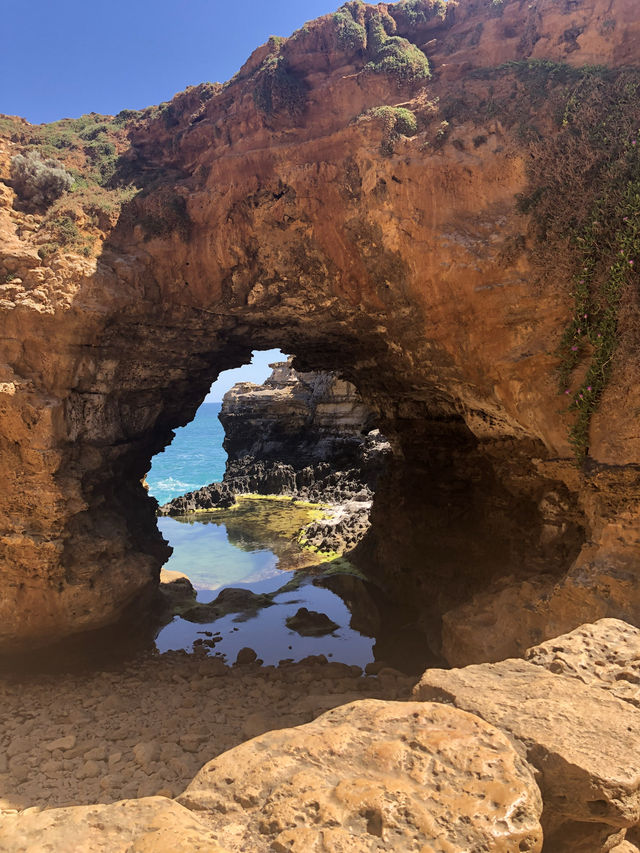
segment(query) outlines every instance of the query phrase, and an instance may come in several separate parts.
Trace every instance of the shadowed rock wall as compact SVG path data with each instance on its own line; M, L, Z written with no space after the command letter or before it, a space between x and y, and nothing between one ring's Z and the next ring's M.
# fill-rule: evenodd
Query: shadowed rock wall
M588 469L576 471L566 438L571 418L557 392L555 350L571 310L571 297L562 278L537 285L515 197L526 189L526 151L519 136L488 113L446 131L431 119L433 102L454 95L466 81L487 93L489 83L475 81L474 69L526 57L617 65L637 63L638 25L631 0L527 3L505 0L500 16L488 0L449 1L446 15L426 14L417 22L399 7L354 7L348 14L370 40L376 13L429 57L434 77L421 80L372 68L371 47L343 37L332 15L319 20L283 43L272 40L257 50L229 85L191 89L134 124L118 168L145 186L105 230L99 258L63 252L44 262L39 255L38 217L24 215L8 183L8 162L21 146L5 134L0 152L2 301L0 323L3 351L0 381L1 541L0 646L33 643L113 622L131 600L153 590L168 550L155 527L154 506L140 484L154 454L170 441L173 429L189 422L219 371L247 362L252 349L278 347L295 355L299 370L334 370L357 386L395 450L396 465L376 499L366 556L394 596L421 603L434 619L480 594L490 596L474 629L473 653L452 627L444 648L451 657L499 657L601 615L639 619L636 585L640 386L633 363L621 356L591 428ZM368 110L398 104L411 106L421 120L410 137L390 127L387 114ZM508 610L494 613L493 583L508 587ZM559 600L552 616L545 602Z

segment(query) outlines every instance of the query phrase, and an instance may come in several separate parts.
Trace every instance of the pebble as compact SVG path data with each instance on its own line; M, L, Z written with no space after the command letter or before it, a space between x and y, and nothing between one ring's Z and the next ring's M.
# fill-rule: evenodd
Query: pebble
M76 737L74 734L62 737L45 744L45 748L52 752L56 750L62 750L64 751L73 749L76 744Z
M236 665L244 665L252 663L257 660L257 653L252 648L248 647L244 647L238 651L236 659Z

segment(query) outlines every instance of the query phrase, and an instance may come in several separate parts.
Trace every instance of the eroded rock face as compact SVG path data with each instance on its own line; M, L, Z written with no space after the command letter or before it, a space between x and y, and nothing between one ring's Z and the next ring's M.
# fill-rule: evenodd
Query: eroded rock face
M586 684L603 688L618 698L640 708L640 629L616 619L602 619L595 623L582 625L570 633L559 637L527 650L525 657L529 662L547 669L551 672L577 678Z
M263 384L237 383L225 394L219 417L225 430L224 448L228 455L223 482L211 484L173 499L158 509L160 515L182 515L190 512L231 506L238 494L284 495L329 506L325 516L304 528L305 543L321 551L341 553L356 546L369 528L369 515L375 487L384 472L391 451L388 443L373 426L374 414L365 404L354 386L329 372L299 373L293 369L289 360L272 364L272 373Z
M29 819L20 815L3 817L0 827L0 850L9 853L34 849L64 850L73 853L91 850L97 853L124 853L129 850L144 853L189 853L195 850L205 850L209 853L230 853L217 843L212 832L193 813L171 800L161 797L149 797L137 800L126 800L110 805L84 806L48 810L31 814Z
M428 55L434 76L427 81L380 73L330 15L280 43L259 47L229 86L194 87L132 127L117 174L135 176L147 188L124 206L116 223L102 216L99 258L63 251L44 262L38 216L20 211L9 183L9 160L21 147L6 135L0 149L0 261L3 356L0 374L1 546L0 647L32 644L115 621L129 602L153 588L168 550L155 528L154 507L140 484L154 454L169 442L173 429L189 421L219 371L248 361L250 350L277 346L296 355L301 370L335 370L358 388L393 447L397 462L373 506L373 529L365 549L378 578L398 597L418 605L433 623L504 577L513 577L511 647L520 650L597 615L639 619L638 603L622 601L636 581L640 386L634 361L619 357L592 428L587 472L576 473L567 439L568 416L557 394L555 350L572 308L563 272L537 286L515 197L526 190L528 157L517 128L492 115L451 116L446 130L434 102L453 104L465 85L477 103L487 100L492 83L473 74L476 69L529 58L617 66L638 64L638 24L634 0L504 1L500 15L488 0L449 1L446 13L415 21L398 7L358 7L355 33L372 33L371 16L384 14L388 26ZM420 120L412 137L393 130L377 108L408 104ZM481 600L483 656L495 653L497 619ZM522 584L545 571L551 586L533 601L521 594ZM611 596L592 592L613 565ZM293 86L273 89L276 67ZM528 632L519 632L522 610L533 614ZM282 101L286 91L297 93L294 108ZM580 556L586 530L591 544ZM548 115L540 121L554 134Z

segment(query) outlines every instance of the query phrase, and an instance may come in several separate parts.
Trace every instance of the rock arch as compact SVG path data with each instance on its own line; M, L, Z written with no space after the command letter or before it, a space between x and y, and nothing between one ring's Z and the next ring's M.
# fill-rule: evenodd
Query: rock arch
M96 261L69 253L46 265L7 205L2 211L8 236L2 262L20 275L3 295L4 364L0 387L3 588L0 598L0 645L5 648L85 630L115 620L128 602L152 589L167 551L155 527L154 509L140 485L152 455L168 443L172 429L190 421L216 374L246 361L252 349L278 347L295 354L302 368L337 370L358 387L396 449L397 465L376 503L369 555L394 595L420 601L436 617L489 588L477 606L487 630L475 626L479 657L500 656L597 615L637 617L637 605L626 594L638 553L631 534L636 519L638 444L631 413L639 398L633 375L623 365L614 379L628 401L624 411L609 397L592 427L592 478L577 474L566 439L567 417L557 396L554 352L570 306L563 287L537 288L513 198L526 188L525 155L516 135L493 120L461 122L453 137L443 142L429 120L429 98L449 96L470 68L530 56L532 46L501 37L484 3L450 4L451 14L413 26L390 6L398 31L416 44L431 43L436 77L426 92L415 82L368 71L361 51L337 43L331 15L284 42L260 47L228 86L189 89L163 110L151 112L133 127L119 171L138 176L146 188L124 206ZM583 528L606 549L584 552L578 566L621 568L607 595L577 595L566 575L584 540ZM269 111L254 94L272 58L303 84L304 104L299 110L271 98ZM378 107L408 103L424 116L422 129L409 138L393 131ZM582 62L597 54L620 63L619 49L588 24ZM543 36L577 13L540 2L535 25ZM542 36L535 54L578 64L573 51ZM474 657L469 643L445 621L451 659ZM493 621L528 607L535 617L515 620L496 640ZM513 1L506 12L522 29L532 15ZM584 0L578 13L587 21L599 12L600 0ZM627 2L619 0L620 14L630 16ZM480 42L469 41L482 23Z

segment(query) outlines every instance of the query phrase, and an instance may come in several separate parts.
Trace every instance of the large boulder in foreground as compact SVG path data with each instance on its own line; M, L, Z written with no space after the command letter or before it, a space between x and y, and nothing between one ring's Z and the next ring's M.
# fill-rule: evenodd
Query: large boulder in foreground
M233 840L226 833L219 836L233 851L349 851L353 853L387 850L461 851L465 850L540 851L542 837L538 819L542 805L532 774L504 735L474 716L430 703L400 703L364 700L336 708L309 724L293 729L269 732L222 755L205 766L178 801L189 808L200 811L203 818L217 829L233 826Z
M577 679L554 674L525 660L507 660L497 664L476 665L448 671L436 669L428 670L414 690L414 697L428 701L441 701L474 714L502 730L515 742L523 756L536 769L544 803L543 824L545 835L545 851L596 853L609 850L624 837L624 830L640 821L640 716L636 709L602 689L584 684Z

